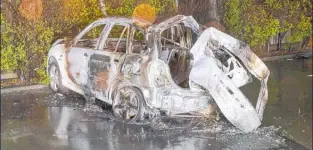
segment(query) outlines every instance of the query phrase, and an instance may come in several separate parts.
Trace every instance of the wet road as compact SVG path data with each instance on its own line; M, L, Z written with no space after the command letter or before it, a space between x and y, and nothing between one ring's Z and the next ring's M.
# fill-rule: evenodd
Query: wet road
M198 120L172 119L165 118L153 121L151 124L139 125L128 125L114 120L111 114L110 108L106 108L103 113L97 113L88 111L83 111L84 105L84 101L81 97L73 96L66 97L51 93L46 89L34 91L29 91L10 93L1 95L1 149L6 150L16 149L21 150L32 149L30 150L71 149L80 149L84 150L103 149L188 149L186 150L198 149L306 149L296 143L300 143L308 148L312 148L312 77L308 76L312 73L312 67L311 60L295 60L289 61L285 60L266 63L271 71L271 76L269 80L269 101L264 116L263 126L253 133L243 134L224 120L214 124L210 121L200 122ZM245 94L253 100L256 100L259 89L259 83L253 83L244 88ZM167 128L156 128L161 124L165 124Z
M304 145L308 148L312 149L312 58L308 59L287 59L276 61L266 63L271 72L271 74L268 82L269 96L269 100L265 110L264 115L263 125L266 126L273 125L282 127L282 132L288 137ZM256 81L251 84L243 88L245 94L249 99L254 100L254 105L256 102L256 98L258 94L258 87L260 86Z

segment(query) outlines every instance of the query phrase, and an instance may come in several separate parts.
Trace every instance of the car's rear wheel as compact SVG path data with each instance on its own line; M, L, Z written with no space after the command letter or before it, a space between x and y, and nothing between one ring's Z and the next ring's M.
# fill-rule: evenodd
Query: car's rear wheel
M123 121L127 123L133 123L142 119L143 109L143 96L139 90L139 89L132 87L122 87L116 91L113 102L113 110L114 114L117 118L119 120Z
M64 94L68 93L68 91L64 86L63 88L62 82L62 78L59 67L58 66L55 62L52 62L49 66L49 76L50 80L49 87L52 91L56 93L60 93Z

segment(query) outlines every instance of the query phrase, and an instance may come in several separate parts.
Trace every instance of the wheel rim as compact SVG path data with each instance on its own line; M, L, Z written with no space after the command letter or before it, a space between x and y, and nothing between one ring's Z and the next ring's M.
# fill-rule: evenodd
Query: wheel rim
M114 103L113 107L114 113L118 118L123 120L127 122L134 120L137 117L139 109L139 99L136 93L133 89L129 88L121 88L117 93L114 99Z
M54 65L52 65L50 69L50 73L49 71L50 77L50 87L51 87L53 91L57 91L59 87L59 73L58 68Z

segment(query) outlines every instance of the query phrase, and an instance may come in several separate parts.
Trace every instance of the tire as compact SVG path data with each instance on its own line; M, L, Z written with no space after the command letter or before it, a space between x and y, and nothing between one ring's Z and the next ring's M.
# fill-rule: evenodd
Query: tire
M126 123L134 123L143 119L143 103L144 99L142 94L139 89L135 88L136 87L126 86L128 87L123 87L117 90L115 95L114 98L112 106L113 112L117 119Z
M69 93L69 90L62 85L62 78L59 67L57 63L53 61L49 66L49 70L48 71L50 80L49 87L52 91L56 93L67 94Z

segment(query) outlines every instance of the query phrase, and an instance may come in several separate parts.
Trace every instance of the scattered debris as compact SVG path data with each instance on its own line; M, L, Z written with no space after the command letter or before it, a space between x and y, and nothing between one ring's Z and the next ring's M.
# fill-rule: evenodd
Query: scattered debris
M297 59L307 59L313 56L311 55L313 54L299 54L294 57Z
M86 104L84 109L83 110L84 112L91 113L91 112L94 113L99 113L103 112L102 108L100 106L94 105Z

